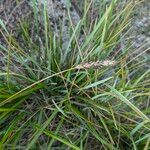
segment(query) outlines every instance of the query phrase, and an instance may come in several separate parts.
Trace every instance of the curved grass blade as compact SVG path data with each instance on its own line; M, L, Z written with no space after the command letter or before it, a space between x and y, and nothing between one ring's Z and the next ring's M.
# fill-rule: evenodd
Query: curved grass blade
M110 88L112 92L113 93L122 101L125 103L133 110L144 120L148 122L150 122L150 118L149 118L141 111L133 104L124 96L118 91L114 88L111 86L107 84L105 85Z

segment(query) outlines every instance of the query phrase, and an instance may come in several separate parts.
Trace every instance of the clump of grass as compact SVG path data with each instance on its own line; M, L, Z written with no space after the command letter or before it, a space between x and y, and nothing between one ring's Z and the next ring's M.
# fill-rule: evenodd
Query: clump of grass
M2 21L0 22L3 29L1 32L6 42L6 46L0 45L1 50L5 55L4 60L5 66L0 71L0 149L77 149L75 150L89 149L148 149L150 141L150 124L149 113L150 115L149 102L149 70L143 67L144 61L140 62L134 58L130 59L129 47L121 48L124 31L130 22L130 15L134 7L132 2L125 5L121 10L117 11L117 0L112 0L108 6L102 0L97 4L99 13L96 18L90 19L89 14L94 10L95 2L85 0L81 9L83 13L80 20L75 27L72 21L69 8L67 10L69 21L68 31L70 31L70 36L66 50L62 52L63 47L62 45L63 39L61 35L64 26L60 29L60 35L58 38L51 28L46 9L46 3L45 3L43 15L44 21L43 27L38 22L38 15L36 7L34 7L35 23L35 33L38 38L35 40L30 35L30 25L20 24L20 40L14 38L5 27ZM43 30L37 31L39 27ZM40 37L44 34L44 38Z

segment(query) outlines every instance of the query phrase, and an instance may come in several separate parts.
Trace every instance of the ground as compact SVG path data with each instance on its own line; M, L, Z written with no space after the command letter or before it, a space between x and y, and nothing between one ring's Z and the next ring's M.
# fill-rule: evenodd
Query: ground
M133 18L131 26L131 31L129 34L129 39L130 37L132 42L134 46L134 47L138 48L145 43L147 48L150 47L150 10L149 12L150 5L150 1L148 0L144 0L146 1L142 3L137 6L136 5L135 11L133 15ZM29 19L32 15L33 11L32 10L32 5L31 1L27 0L18 1L10 0L1 0L0 3L0 18L3 19L3 20L6 25L7 29L13 32L16 28L20 21L26 18L28 18ZM66 21L66 26L67 24L67 19L65 15L68 12L66 11L67 5L67 1L63 0L57 0L53 1L49 0L47 5L47 9L49 17L50 18L52 23L51 24L53 28L57 31L59 19L65 19ZM78 21L80 17L78 12L73 5L72 10L72 18L75 23L78 22ZM38 0L39 11L41 11L43 7L43 1ZM66 28L65 30L66 34L67 34ZM63 40L66 41L66 39Z

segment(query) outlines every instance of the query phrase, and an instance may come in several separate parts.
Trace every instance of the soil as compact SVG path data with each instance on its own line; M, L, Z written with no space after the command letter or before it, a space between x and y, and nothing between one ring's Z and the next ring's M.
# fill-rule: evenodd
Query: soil
M130 37L131 37L134 48L137 49L142 46L143 46L143 48L138 50L141 52L147 49L149 49L146 53L150 54L150 48L149 50L150 46L150 1L148 0L144 0L146 1L140 4L140 5L135 8L134 14L132 22L131 32L130 33Z

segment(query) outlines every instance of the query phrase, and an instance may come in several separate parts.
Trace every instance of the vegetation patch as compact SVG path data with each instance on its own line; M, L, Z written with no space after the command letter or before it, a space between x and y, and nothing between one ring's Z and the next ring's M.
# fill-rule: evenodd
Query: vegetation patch
M15 32L10 29L3 18L0 19L0 30L1 34L0 41L0 104L0 149L56 149L95 150L100 149L121 150L138 149L148 150L150 146L150 98L150 79L150 70L147 64L147 57L140 58L144 52L140 52L135 56L136 49L131 51L131 45L124 45L124 39L126 35L130 31L129 27L133 10L138 3L130 2L120 5L119 1L113 0L109 2L85 0L78 3L74 1L67 3L64 11L65 15L57 19L56 28L52 24L53 19L49 17L46 0L42 5L43 9L40 10L36 0L32 0L31 11L30 17L20 19L15 28ZM74 20L72 9L78 14L78 20ZM21 1L15 1L19 5ZM66 21L63 17L67 18L67 26Z

